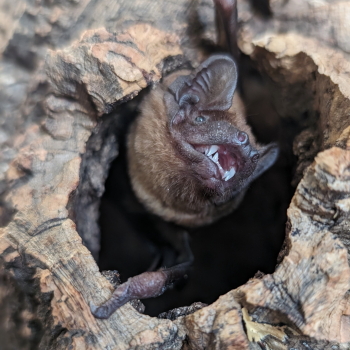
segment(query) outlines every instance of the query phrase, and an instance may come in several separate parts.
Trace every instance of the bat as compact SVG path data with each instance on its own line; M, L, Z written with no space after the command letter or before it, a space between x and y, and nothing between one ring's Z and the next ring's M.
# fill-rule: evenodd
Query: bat
M277 158L278 148L275 144L259 145L247 124L243 103L236 91L238 76L237 63L233 57L237 57L236 30L237 24L236 1L228 0L215 0L216 8L224 25L228 46L232 55L224 54L212 55L193 71L179 71L168 76L159 87L152 91L141 107L141 114L131 128L128 139L128 154L129 172L133 189L140 202L151 212L167 220L186 227L196 227L212 223L221 217L230 213L239 205L249 184L273 164Z
M219 44L224 45L228 48L229 54L213 54L192 71L180 70L163 79L162 83L150 93L140 107L141 113L132 126L128 136L128 165L132 187L139 201L152 213L170 222L187 227L196 227L212 223L237 208L251 182L273 165L278 155L278 148L276 144L260 145L256 140L247 122L243 104L237 92L239 51L237 45L237 0L214 0L217 18ZM118 308L134 298L145 298L158 296L165 291L172 282L184 275L190 264L185 263L170 268L152 272L147 272L132 278L117 288L110 300L98 308L91 303L91 310L95 317L107 318Z

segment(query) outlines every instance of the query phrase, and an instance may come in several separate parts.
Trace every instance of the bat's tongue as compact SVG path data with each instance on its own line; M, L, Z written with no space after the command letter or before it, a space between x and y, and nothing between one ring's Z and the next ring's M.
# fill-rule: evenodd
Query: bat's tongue
M236 173L240 166L241 158L237 151L235 152L234 150L223 145L203 145L195 147L197 151L202 153L206 156L217 165L221 176L223 180L227 181L234 177Z

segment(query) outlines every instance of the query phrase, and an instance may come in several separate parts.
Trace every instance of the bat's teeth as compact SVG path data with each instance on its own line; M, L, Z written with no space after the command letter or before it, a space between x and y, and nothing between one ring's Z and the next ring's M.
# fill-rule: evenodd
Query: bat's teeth
M236 173L236 169L233 167L228 171L226 171L223 177L224 180L227 181L231 179L235 174Z
M219 169L220 173L223 174L224 172L224 171L219 161L219 152L216 152L219 150L219 146L215 145L212 145L205 150L205 155L215 163ZM225 176L227 172L226 172L224 176Z
M208 150L207 156L211 156L213 154L218 151L219 147L219 146L216 145L212 145Z

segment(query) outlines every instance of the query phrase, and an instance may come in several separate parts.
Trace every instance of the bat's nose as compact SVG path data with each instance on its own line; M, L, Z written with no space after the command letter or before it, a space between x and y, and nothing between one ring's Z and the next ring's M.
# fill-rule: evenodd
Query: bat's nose
M245 144L249 143L249 139L248 135L244 132L242 131L238 131L236 138L237 139L237 143L239 143L241 145L247 145Z

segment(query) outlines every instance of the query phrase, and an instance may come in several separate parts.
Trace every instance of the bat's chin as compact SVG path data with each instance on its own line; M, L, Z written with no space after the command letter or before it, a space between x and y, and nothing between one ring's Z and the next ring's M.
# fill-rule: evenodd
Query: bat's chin
M248 153L247 155L243 153L242 147L234 145L193 145L194 149L201 154L201 165L197 167L196 171L204 185L209 188L221 192L226 192L226 190L231 189L240 183L240 179L243 172L245 176L249 176L253 171L255 167L251 162Z

